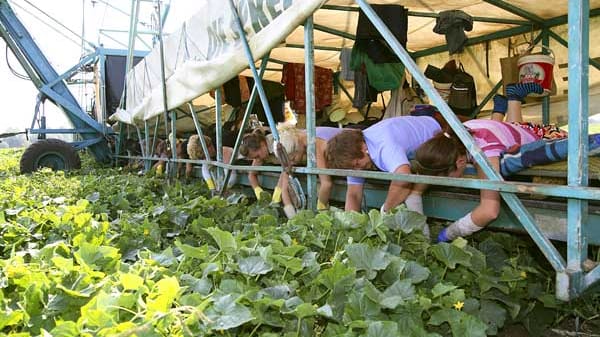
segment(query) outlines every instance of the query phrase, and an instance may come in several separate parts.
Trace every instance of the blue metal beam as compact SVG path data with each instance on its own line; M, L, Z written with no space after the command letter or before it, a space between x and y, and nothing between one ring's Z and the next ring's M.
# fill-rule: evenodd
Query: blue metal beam
M253 86L252 91L249 98L241 125L234 146L230 160L230 166L238 155L239 149L243 136L248 124L251 111L253 111L258 92L256 81ZM259 71L259 75L261 79L264 75L267 65L269 61L269 52L262 59ZM223 196L227 188L232 170L228 168L226 175L224 179L223 187L221 193Z
M348 33L344 31L338 30L321 25L317 24L313 24L313 28L320 31L339 36L349 39L354 40L356 39L355 35Z
M306 110L306 125L307 159L306 168L316 168L316 123L314 73L314 49L313 18L311 14L306 20L304 26L304 39L305 51L304 55L305 63L305 88ZM315 197L318 193L316 179L316 175L310 174L307 176L308 206L309 209L316 209L317 201Z
M566 48L568 49L569 45L567 41L565 40L560 36L551 30L548 30L549 35L555 40ZM598 70L600 70L600 62L597 61L592 58L589 58L588 61L589 65L595 66L594 67Z
M336 51L341 51L342 48L338 47L324 46L314 46L314 49L317 50ZM305 47L304 45L298 44L285 44L285 47L294 48L304 49Z
M425 214L429 217L451 221L461 218L466 213L474 208L479 203L479 194L461 189L448 190L444 188L429 190L423 197ZM524 204L539 222L542 230L550 239L566 242L567 218L565 202L535 200L524 200ZM379 208L387 196L388 185L380 181L368 181L365 185L365 202L367 208ZM499 217L487 227L526 234L522 226L513 213L506 205L502 205ZM344 203L346 192L346 179L336 179L333 180L334 187L331 192L330 200ZM273 189L277 182L278 175L274 173L266 173L260 175L261 184L264 188ZM590 242L600 246L600 232L591 230L586 233ZM595 223L600 222L600 216L596 208L590 215L590 222ZM250 186L245 176L241 176L239 184L245 186ZM300 177L301 184L305 185L305 180Z
M248 62L250 68L252 72L255 83L257 87L260 99L266 116L274 139L275 141L279 141L279 135L268 101L264 88L262 84L262 79L259 75L255 65L255 61L248 43L242 23L236 8L234 4L233 0L229 0L229 5L232 12L235 13L235 22Z
M479 44L483 42L510 37L521 34L531 32L532 28L529 26L520 26L480 36L469 38L464 46L469 46ZM411 53L411 56L416 59L417 58L440 53L444 52L448 50L447 45L438 46L422 50Z
M568 102L569 110L568 169L568 185L574 187L585 187L588 183L588 147L589 83L589 0L571 0L569 4L568 24L569 48L568 52L569 60ZM586 200L568 199L567 272L569 279L568 288L562 283L557 282L557 293L559 298L568 299L577 296L583 289L583 282L582 265L587 256L588 245L584 233L587 220L587 210L588 204Z
M85 129L79 129L75 128L77 129L30 129L27 131L31 134L98 134L97 130L87 128Z
M514 24L519 25L528 24L529 22L524 20L506 19L500 18L486 17L472 16L473 21L479 22L483 22L503 24ZM342 11L355 12L359 12L359 7L344 6L334 5L323 5L320 9ZM408 16L421 17L426 17L435 18L439 17L439 13L433 13L422 12L408 11Z

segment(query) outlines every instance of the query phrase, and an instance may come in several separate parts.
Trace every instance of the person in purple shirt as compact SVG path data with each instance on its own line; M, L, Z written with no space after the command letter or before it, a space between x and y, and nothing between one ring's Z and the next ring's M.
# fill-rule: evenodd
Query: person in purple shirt
M379 170L392 173L407 174L411 173L410 163L406 153L415 150L423 143L428 140L441 130L440 124L435 118L427 116L402 116L383 120L362 131L358 130L346 130L331 138L327 145L327 167L331 168L363 170ZM422 202L418 187L410 183L399 181L392 181L389 188L387 197L381 209L387 212L404 201L409 209L422 213ZM348 181L345 210L359 211L362 201L364 178L349 177Z

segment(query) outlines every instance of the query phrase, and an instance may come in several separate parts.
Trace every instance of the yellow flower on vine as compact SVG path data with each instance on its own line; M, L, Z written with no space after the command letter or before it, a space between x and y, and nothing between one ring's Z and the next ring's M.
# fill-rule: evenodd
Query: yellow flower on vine
M453 306L455 310L461 311L464 305L464 302L462 301L457 301Z
M520 277L523 279L526 279L527 278L527 274L526 271L521 271L520 273Z

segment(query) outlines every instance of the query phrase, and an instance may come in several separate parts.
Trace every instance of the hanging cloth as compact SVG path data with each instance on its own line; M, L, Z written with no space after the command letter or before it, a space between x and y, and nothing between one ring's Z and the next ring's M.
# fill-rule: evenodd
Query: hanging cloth
M361 9L359 15L356 32L356 38L355 43L362 44L372 60L376 63L392 63L400 61L390 48L379 32ZM382 4L373 4L371 6L375 12L391 32L401 45L405 47L407 42L408 14L408 10L402 6L398 5Z
M436 24L432 31L438 34L445 34L446 40L450 55L462 52L467 41L467 37L464 31L471 31L473 28L473 20L471 16L461 10L449 10L440 12L439 16L436 20Z
M285 98L291 102L291 107L299 114L305 114L306 107L305 88L305 75L304 64L300 63L286 63L283 67L282 79L285 89ZM325 107L332 103L333 89L333 73L331 69L314 66L314 73L315 110L320 111Z
M354 72L351 68L351 57L352 49L350 48L342 48L342 49L340 53L340 73L341 79L346 81L350 81L354 80Z

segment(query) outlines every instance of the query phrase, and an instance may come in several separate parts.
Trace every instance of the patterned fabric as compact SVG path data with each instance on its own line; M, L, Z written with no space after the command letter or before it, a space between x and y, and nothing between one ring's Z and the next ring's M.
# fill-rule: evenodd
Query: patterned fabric
M532 142L541 139L530 130L519 125L491 120L474 119L463 123L471 132L476 144L481 148L487 157L498 157L503 153L507 151L511 148Z
M500 160L500 171L503 176L507 176L533 166L545 164L566 159L568 156L568 138L556 138L554 139L541 139L537 141L523 145L509 153L505 153ZM600 134L588 135L588 155L592 156L600 154Z
M304 114L306 109L305 86L305 75L304 64L298 63L288 63L283 66L282 82L285 87L285 98L291 101L291 107L299 114ZM329 69L315 66L314 73L315 111L320 111L326 106L331 105L333 97L333 72Z
M566 131L562 130L556 126L551 124L547 125L536 124L532 123L525 122L517 123L516 122L512 124L514 124L529 130L530 131L540 138L545 139L560 139L567 138L568 135Z

